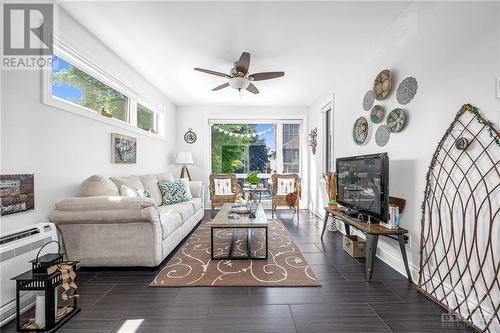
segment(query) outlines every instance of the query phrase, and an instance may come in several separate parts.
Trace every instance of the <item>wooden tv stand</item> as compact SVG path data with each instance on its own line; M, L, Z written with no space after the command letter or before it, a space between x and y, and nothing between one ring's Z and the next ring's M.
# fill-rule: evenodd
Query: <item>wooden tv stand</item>
M373 269L376 256L376 252L379 236L385 236L389 238L398 240L409 283L412 283L412 280L408 264L406 251L404 235L408 233L408 230L403 228L391 229L385 227L379 224L364 222L353 218L335 209L331 209L330 207L325 207L326 214L325 215L323 228L321 236L322 239L328 222L328 218L330 215L334 218L341 220L345 226L346 234L350 235L350 226L354 227L362 232L366 235L366 273L367 281L370 282L373 273Z

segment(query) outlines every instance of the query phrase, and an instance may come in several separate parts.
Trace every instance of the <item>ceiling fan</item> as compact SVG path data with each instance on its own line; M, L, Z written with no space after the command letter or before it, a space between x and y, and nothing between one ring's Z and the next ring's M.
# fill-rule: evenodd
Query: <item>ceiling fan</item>
M240 91L245 89L254 94L258 94L260 92L252 82L253 81L261 81L280 77L284 76L284 72L265 72L250 74L249 76L248 72L250 63L250 54L247 52L243 52L238 61L234 63L234 67L231 69L230 74L228 74L201 68L194 68L194 70L209 74L227 78L229 81L212 89L212 91L220 90L229 86L236 90Z

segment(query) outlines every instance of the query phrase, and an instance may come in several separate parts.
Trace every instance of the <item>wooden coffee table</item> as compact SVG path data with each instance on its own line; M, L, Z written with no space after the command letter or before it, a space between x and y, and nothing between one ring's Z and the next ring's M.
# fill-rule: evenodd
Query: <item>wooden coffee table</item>
M255 218L249 218L249 214L239 214L239 219L231 219L227 216L231 214L230 209L233 204L224 204L213 220L209 224L211 231L211 260L236 260L259 259L268 259L268 222L264 211L262 205L259 204L257 209ZM214 257L214 230L218 229L232 229L232 235L230 248L227 256L220 256ZM265 255L260 255L258 256L252 255L252 229L260 229L265 229ZM247 256L234 256L233 253L238 229L247 229Z

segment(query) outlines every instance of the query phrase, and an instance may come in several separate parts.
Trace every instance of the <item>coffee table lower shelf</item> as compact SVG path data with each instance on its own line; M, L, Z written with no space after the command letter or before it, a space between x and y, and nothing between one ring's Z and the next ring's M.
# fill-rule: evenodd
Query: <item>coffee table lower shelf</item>
M227 227L220 226L222 227L211 226L211 248L210 248L212 260L247 260L251 259L262 260L268 260L268 226L259 226L240 226L242 227L235 226ZM231 244L229 250L228 256L214 256L214 229L228 229L231 228L232 230ZM252 255L253 251L252 246L252 229L265 229L265 255ZM237 256L233 255L235 245L237 236L237 229L247 229L247 256Z

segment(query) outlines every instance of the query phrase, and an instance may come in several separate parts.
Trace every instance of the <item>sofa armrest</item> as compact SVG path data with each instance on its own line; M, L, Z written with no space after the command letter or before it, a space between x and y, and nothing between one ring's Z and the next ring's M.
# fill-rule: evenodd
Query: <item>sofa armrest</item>
M78 197L65 199L55 204L55 208L50 217L51 221L57 224L86 224L113 223L149 222L154 223L159 221L158 210L154 200L147 198L110 196L96 196L94 197Z
M201 181L190 181L189 184L190 190L193 197L203 198L203 185Z

